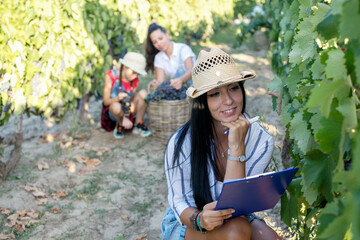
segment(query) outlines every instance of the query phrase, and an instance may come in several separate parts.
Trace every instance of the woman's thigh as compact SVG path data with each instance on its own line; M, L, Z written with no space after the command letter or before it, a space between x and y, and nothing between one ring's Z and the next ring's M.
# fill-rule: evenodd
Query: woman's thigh
M209 232L205 235L198 231L194 230L190 228L187 228L185 234L185 240L200 240L204 239L209 240L223 239L244 240L250 240L251 232L251 226L247 219L243 217L237 217L227 221L221 226Z

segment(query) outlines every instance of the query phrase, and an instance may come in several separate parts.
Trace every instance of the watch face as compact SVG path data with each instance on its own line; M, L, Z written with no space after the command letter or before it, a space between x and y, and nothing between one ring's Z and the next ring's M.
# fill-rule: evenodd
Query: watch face
M239 159L240 162L244 162L245 160L245 155L241 155Z

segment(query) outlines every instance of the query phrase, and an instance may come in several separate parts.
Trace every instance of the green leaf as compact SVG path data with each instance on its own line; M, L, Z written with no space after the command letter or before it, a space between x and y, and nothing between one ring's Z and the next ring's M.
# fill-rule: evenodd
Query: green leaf
M335 15L331 14L331 10L330 9L330 14L327 15L323 21L318 24L316 29L320 35L321 35L327 40L337 37L339 34L338 29L340 22L340 15Z
M301 53L302 60L304 60L314 56L316 52L317 45L313 36L313 25L311 17L308 17L298 24L298 29L299 29L298 33L294 37L298 44L299 44L299 48L301 52Z
M312 78L316 80L317 79L323 79L324 74L325 70L325 66L321 63L321 58L319 57L317 57L312 65L310 71L311 69L312 74Z
M290 109L292 108L291 104L288 104L284 106L281 110L281 124L286 126L291 120L291 113Z
M337 107L337 110L343 115L346 126L348 129L352 129L356 128L358 124L358 120L356 114L356 110L355 101L354 97L350 97L352 98L347 98L342 101L341 100L341 105Z
M341 215L338 213L342 212L342 205L340 208L336 203L336 201L334 202L326 205L323 212L319 215L319 220L320 224L319 229L319 238L321 239L332 240L344 239L344 237L347 231L350 227L349 217L349 213L345 212ZM325 228L320 228L321 224ZM321 222L322 220L324 223L323 225Z
M297 86L298 83L300 83L302 77L302 73L299 70L297 66L296 66L294 67L293 67L289 73L289 74L285 81L286 81L287 87L288 87L290 96L294 98L295 97L295 93Z
M308 129L307 122L303 120L303 111L301 110L300 112L296 113L290 123L291 123L289 130L290 130L290 138L295 140L296 143L298 147L304 154L310 150L312 141L311 133Z
M332 153L336 160L339 156L339 145L340 141L342 138L342 129L343 117L333 106L331 113L328 118L323 117L320 121L321 126L323 127L316 133L315 138L318 142L320 145L321 150L326 153Z
M306 154L304 158L304 162L303 169L302 173L304 178L304 189L308 189L311 185L311 188L316 189L329 201L331 201L333 197L332 192L332 176L335 165L333 161L329 155L323 153L317 149L313 149ZM309 199L313 201L313 198ZM312 191L311 189L308 191Z
M360 29L357 24L353 24L356 23L360 23L359 5L359 1L357 0L347 0L343 5L342 20L340 24L340 33L343 38L348 38L351 40L358 40L360 37Z
M345 63L344 53L339 49L333 49L328 52L328 58L326 62L327 64L325 68L325 73L328 79L332 79L336 81L338 80L342 80L346 78L347 72L346 68Z
M300 45L298 42L294 42L296 43L292 45L291 49L292 49L289 54L289 62L295 64L296 64L300 63L302 59L301 57L302 49L301 50Z
M268 86L268 91L272 91L277 92L281 95L282 95L283 87L282 81L280 77L276 76L272 79L272 80Z
M306 187L304 181L302 183L303 186L302 191L307 202L311 205L317 200L319 194L317 188L314 188L312 183L310 186Z
M324 116L327 117L330 113L330 109L332 101L334 97L334 95L340 85L343 84L341 81L327 81L329 82L322 81L324 82L320 82L312 89L311 94L307 103L306 106L310 108L320 106L321 111Z

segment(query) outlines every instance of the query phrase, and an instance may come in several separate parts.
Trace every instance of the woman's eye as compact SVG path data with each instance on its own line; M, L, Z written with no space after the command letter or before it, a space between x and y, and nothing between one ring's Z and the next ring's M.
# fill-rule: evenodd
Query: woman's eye
M238 85L237 85L230 87L231 92L232 91L235 91L239 89L241 87Z
M211 92L213 93L209 93L208 96L210 97L214 97L219 95L219 92Z

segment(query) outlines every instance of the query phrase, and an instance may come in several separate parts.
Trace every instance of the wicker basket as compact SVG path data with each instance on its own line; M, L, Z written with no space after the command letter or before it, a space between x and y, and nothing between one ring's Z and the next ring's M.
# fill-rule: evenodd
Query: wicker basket
M190 105L186 99L182 100L164 100L159 102L153 101L149 101L148 112L149 116L150 124L154 137L165 145L173 133L189 120L190 116Z

